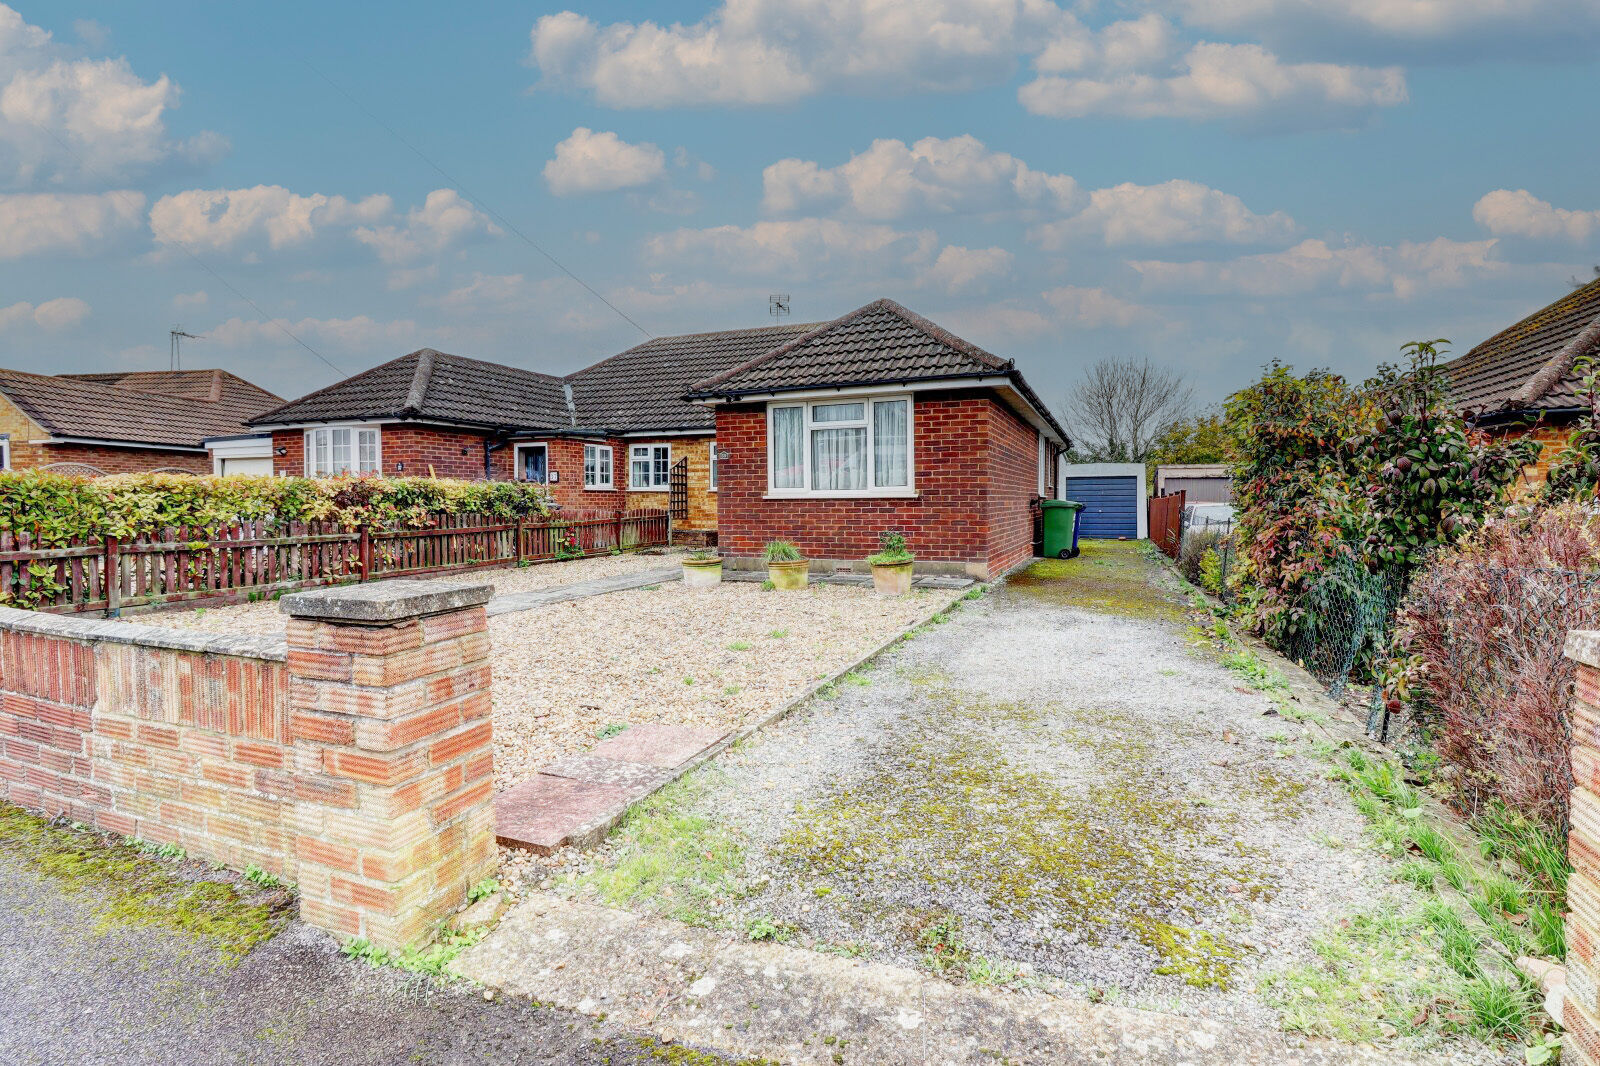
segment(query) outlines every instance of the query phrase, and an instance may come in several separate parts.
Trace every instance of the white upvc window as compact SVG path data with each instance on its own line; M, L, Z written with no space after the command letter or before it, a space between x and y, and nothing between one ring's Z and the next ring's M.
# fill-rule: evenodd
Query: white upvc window
M1045 435L1041 431L1038 435L1038 496L1043 497L1048 496L1047 473L1047 458L1048 450Z
M0 470L11 470L11 455L10 442L9 438L4 437L0 437Z
M667 491L669 487L671 460L671 446L664 444L647 444L643 445L632 445L630 449L630 465L629 488L636 491Z
M609 490L614 488L613 461L613 450L611 446L605 445L585 444L584 449L584 488L589 489L598 489Z
M345 473L381 473L381 439L379 426L327 426L305 430L306 475L316 477L327 477Z
M717 445L714 440L708 443L708 491L715 492L718 488L718 464Z
M768 495L783 497L913 496L914 451L912 425L913 397L904 393L799 403L774 402L768 405Z

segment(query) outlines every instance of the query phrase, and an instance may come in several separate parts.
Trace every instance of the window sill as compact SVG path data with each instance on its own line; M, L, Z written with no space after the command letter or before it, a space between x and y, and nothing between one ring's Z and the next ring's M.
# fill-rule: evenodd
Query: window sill
M616 487L612 485L583 485L583 491L592 492L610 492L617 491Z
M655 492L666 493L670 491L668 487L664 486L660 487L636 487L630 486L627 491L634 492Z
M831 492L792 492L770 491L761 498L767 500L805 500L828 499L911 499L920 497L920 493L913 489L890 489L886 490Z

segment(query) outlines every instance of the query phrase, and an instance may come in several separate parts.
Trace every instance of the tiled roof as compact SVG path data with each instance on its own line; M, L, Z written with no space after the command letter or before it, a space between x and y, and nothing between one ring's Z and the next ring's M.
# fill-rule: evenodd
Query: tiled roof
M246 418L279 399L229 374L217 389L220 400L134 388L99 380L123 375L51 376L0 369L0 391L52 436L127 443L199 448L204 438L246 432ZM210 371L192 371L184 374L207 375L207 398L211 387ZM253 393L265 398L251 403L245 398Z
M215 403L236 417L241 424L258 414L283 402L282 398L232 373L219 369L173 370L61 375L65 379L94 382L125 389Z
M486 427L525 427L558 428L570 424L562 379L531 371L423 349L378 366L266 412L251 421L255 425L288 424L349 419L421 418Z
M714 427L714 414L709 408L685 400L685 395L696 381L749 360L818 327L810 323L655 338L569 376L566 380L573 386L581 424L629 431L702 428Z
M892 301L885 298L815 328L785 344L695 383L691 394L710 397L804 388L821 385L894 383L1008 372L1014 364L984 351Z
M1600 328L1588 329L1600 321L1600 279L1596 279L1477 345L1463 356L1443 365L1449 376L1452 397L1458 405L1487 413L1507 409L1570 408L1580 406L1581 375L1572 368L1576 358L1600 352Z

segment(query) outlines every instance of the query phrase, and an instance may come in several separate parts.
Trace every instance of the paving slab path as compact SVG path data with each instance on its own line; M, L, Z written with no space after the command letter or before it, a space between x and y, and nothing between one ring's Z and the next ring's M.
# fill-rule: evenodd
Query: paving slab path
M654 1022L739 1055L766 1042L785 1061L1099 1061L1119 1048L1129 1061L1361 1061L1369 1050L1284 1036L1263 984L1293 967L1321 966L1315 941L1359 911L1414 902L1379 854L1363 845L1364 821L1301 736L1262 693L1241 684L1194 632L1175 578L1138 545L1091 541L1080 560L1039 562L878 660L873 669L689 775L674 802L584 860L585 875L557 882L563 897L531 902L462 961L473 977L587 1011L637 1007L636 1025ZM1386 1061L1496 1062L1504 1052L1465 1040L1385 1048ZM893 1020L931 995L940 1004L916 1043ZM996 1012L976 1045L952 1036L979 999ZM713 974L735 999L704 1004L690 986ZM871 966L881 995L849 990L851 966ZM1121 1025L1143 1050L1094 1034ZM749 991L749 1017L723 1017ZM689 913L709 932L666 920ZM589 943L615 944L596 957Z

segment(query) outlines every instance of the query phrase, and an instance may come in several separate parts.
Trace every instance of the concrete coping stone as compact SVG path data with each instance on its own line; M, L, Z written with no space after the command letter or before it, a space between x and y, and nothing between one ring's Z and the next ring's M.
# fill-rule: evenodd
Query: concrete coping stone
M384 624L486 604L494 594L493 586L485 582L393 578L366 584L329 587L285 596L280 601L280 609L292 617L363 624Z
M1576 630L1568 632L1564 649L1565 656L1587 666L1600 668L1600 631L1586 630Z
M286 642L282 637L223 635L138 624L115 619L98 619L50 614L0 606L0 628L13 632L83 641L122 644L165 650L281 661L287 658Z

